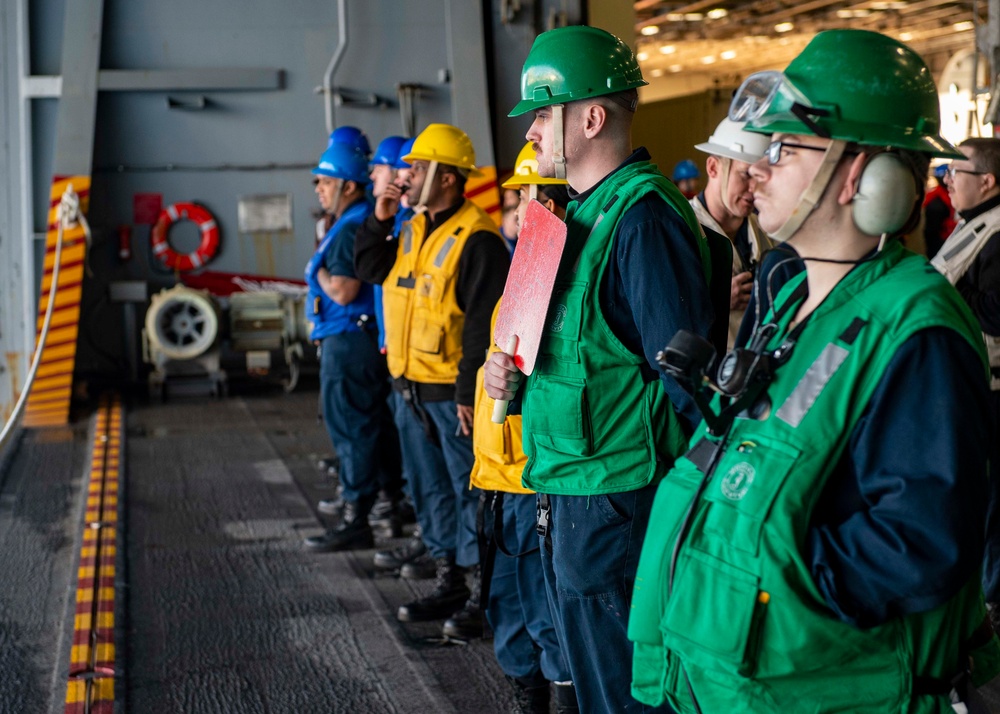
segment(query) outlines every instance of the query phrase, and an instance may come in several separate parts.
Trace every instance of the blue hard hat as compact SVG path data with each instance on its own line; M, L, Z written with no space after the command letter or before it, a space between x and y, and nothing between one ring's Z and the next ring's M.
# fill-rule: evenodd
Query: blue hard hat
M406 140L405 143L400 148L397 160L393 165L393 168L398 169L406 169L411 168L411 164L405 162L401 159L411 153L416 137Z
M942 164L937 166L933 168L933 173L936 178L943 180L948 171L948 167L947 164Z
M673 171L672 180L675 182L688 179L697 179L700 175L697 165L691 159L684 159L677 164Z
M367 159L371 154L371 149L369 141L365 133L357 127L345 125L337 128L330 135L327 147L328 149L336 143L348 145L358 149L364 154Z
M407 140L403 137L394 135L386 138L381 141L376 148L372 159L372 163L378 165L386 165L392 167L397 161L400 156L400 149Z
M312 170L312 174L353 181L366 186L370 180L368 174L368 159L359 149L345 144L334 143L321 156L317 166Z

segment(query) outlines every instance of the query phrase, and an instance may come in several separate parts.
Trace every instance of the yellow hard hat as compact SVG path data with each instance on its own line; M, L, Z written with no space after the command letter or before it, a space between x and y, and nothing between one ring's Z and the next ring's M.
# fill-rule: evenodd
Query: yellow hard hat
M538 161L531 142L527 142L518 155L513 175L502 184L502 188L517 189L522 185L552 185L556 184L567 185L568 181L564 179L541 177L538 173Z
M432 161L466 170L474 177L480 174L475 165L475 152L472 142L466 133L455 126L438 123L428 125L416 138L411 150L402 160L410 165L416 160Z

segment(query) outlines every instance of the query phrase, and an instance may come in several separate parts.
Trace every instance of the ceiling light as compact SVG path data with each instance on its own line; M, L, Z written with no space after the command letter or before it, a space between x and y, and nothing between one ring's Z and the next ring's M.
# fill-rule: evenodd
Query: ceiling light
M649 25L643 27L640 31L642 35L646 36L650 36L658 34L660 29L657 25Z
M637 60L641 62L648 60L649 56L647 52L639 52L636 56Z
M972 30L974 27L974 23L971 21L964 21L953 24L953 30L958 31L963 31Z
M841 19L849 19L853 17L853 11L849 9L841 9L836 12L837 17Z
M736 58L737 54L735 50L728 50L721 52L720 57L724 60L730 60Z
M720 19L728 15L728 10L724 8L716 8L711 10L707 14L707 18L714 20L716 19Z
M861 18L868 17L871 13L871 11L867 9L858 9L853 11L853 17L857 18Z
M702 13L693 12L691 13L685 13L684 16L685 21L694 22L703 20L704 16Z
M794 24L791 22L783 22L774 26L774 30L779 33L784 33L792 31L794 28Z
M679 64L673 64L668 67L668 71L672 72L670 73L675 73L679 72L683 69L683 65Z
M899 39L904 42L910 41L913 37L913 33L907 32L903 32L899 34Z
M683 14L677 13L668 13L666 16L667 21L672 22L679 22L684 21L685 17Z
M651 76L654 77L660 77L664 74L664 70L660 68L658 68L651 71Z
M659 53L666 55L672 54L676 52L676 45L664 45L659 48Z
M707 65L712 64L716 62L716 57L713 55L709 55L707 56L703 56L700 60L701 63Z

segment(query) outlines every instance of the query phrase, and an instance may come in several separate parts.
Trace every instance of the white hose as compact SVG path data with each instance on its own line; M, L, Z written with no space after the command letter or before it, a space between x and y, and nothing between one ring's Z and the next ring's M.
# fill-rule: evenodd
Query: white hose
M6 447L9 437L20 420L25 404L30 393L46 342L53 312L59 276L64 233L64 229L72 227L78 223L82 225L88 242L91 234L89 225L80 210L79 197L70 183L64 192L57 210L58 232L54 263L45 316L29 372L19 398L10 417L0 433L0 453Z

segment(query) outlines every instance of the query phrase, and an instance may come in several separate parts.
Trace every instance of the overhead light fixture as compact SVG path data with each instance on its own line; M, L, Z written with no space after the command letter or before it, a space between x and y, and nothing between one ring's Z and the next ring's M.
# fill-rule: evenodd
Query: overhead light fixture
M853 11L849 9L841 9L836 11L837 17L841 19L849 19L853 17Z
M794 28L794 24L791 22L783 22L774 26L774 30L779 33L786 33L792 31Z
M913 33L907 32L903 32L899 34L899 39L904 42L907 42L913 39Z
M659 53L666 55L672 54L676 52L676 45L662 45L659 49Z
M716 57L713 55L706 55L708 56L703 56L700 60L701 63L707 65L712 64L716 62Z
M660 68L658 68L651 71L651 76L654 77L660 77L664 74L664 70Z
M689 13L685 13L684 16L685 21L694 22L702 21L704 17L703 13L694 12Z
M683 65L679 64L673 64L668 67L668 71L672 72L670 73L675 73L679 72L683 69Z
M639 52L636 56L637 60L641 62L647 61L649 57L648 53L646 52Z
M953 24L953 30L958 31L963 31L972 30L974 27L974 23L971 21L964 21Z
M707 18L713 20L720 19L728 15L728 10L724 8L714 8L707 13Z
M737 54L735 50L727 50L720 53L721 59L726 60L730 60L736 58Z
M668 22L682 22L685 18L684 14L678 13L669 13L665 16Z
M649 25L643 27L640 31L642 35L647 36L651 36L655 35L659 33L660 29L657 25Z

